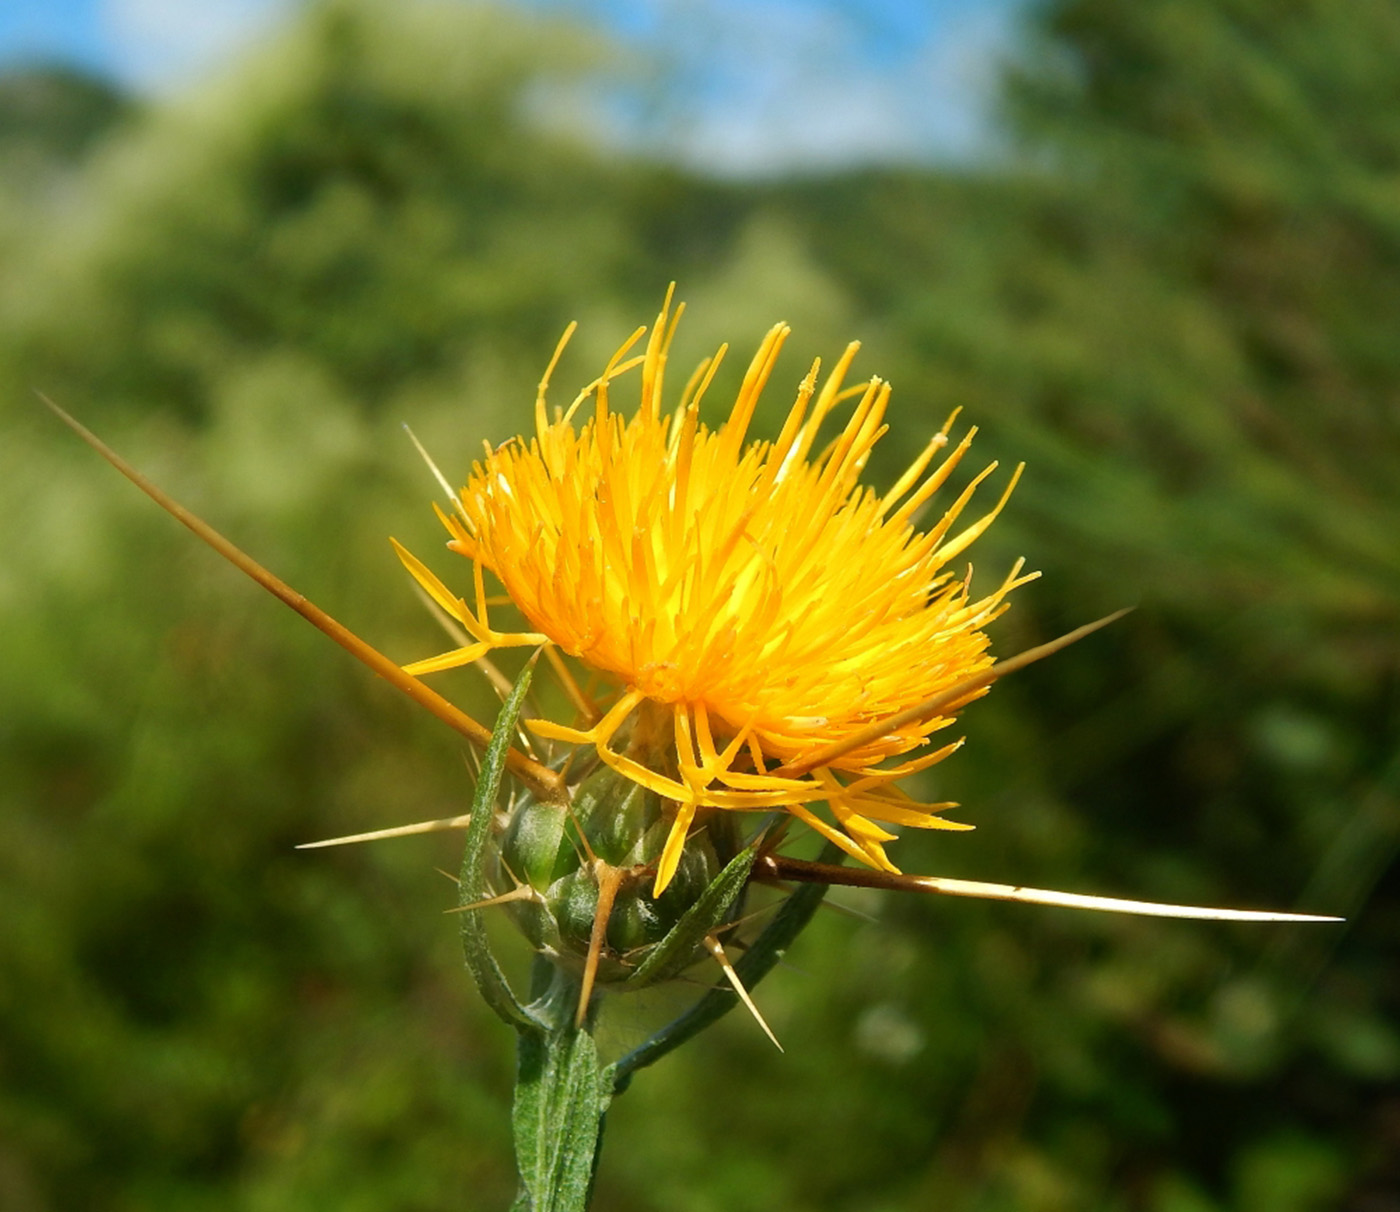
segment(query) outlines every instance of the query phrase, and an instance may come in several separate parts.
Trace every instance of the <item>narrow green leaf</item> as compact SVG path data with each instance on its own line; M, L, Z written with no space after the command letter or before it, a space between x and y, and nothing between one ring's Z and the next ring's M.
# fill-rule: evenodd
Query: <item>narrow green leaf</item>
M471 905L492 896L487 869L496 804L508 752L531 677L531 666L525 667L502 708L483 759L475 793L460 877L460 905ZM490 948L481 911L461 913L461 936L466 963L486 1003L509 1025L527 1031L536 1032L544 1025L517 1000Z
M698 900L687 910L676 924L647 954L644 960L626 982L627 986L635 989L677 974L680 969L688 966L704 938L726 922L731 909L746 883L757 854L757 846L749 846L743 850L718 874Z
M551 1033L522 1032L518 1044L517 1084L512 1118L521 1191L514 1206L520 1212L584 1212L590 1200L603 1117L611 1098L611 1082L605 1078L593 1039L587 1029L565 1028Z

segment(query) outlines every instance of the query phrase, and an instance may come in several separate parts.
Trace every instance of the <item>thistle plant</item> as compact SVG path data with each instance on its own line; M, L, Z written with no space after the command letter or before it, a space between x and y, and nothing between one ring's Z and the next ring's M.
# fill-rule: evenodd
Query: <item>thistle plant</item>
M1011 659L993 660L985 628L1033 576L1019 562L981 596L957 561L997 518L1021 473L1017 467L985 513L972 504L997 465L984 468L921 530L920 521L969 452L974 430L954 438L955 413L886 493L860 482L890 403L890 385L875 378L847 384L858 347L850 344L827 374L812 365L775 440L750 441L747 431L789 331L780 323L765 335L723 423L709 429L701 410L726 349L700 364L672 405L666 391L668 354L682 310L668 297L654 325L637 331L567 406L550 406L547 389L572 325L540 381L532 435L487 448L459 489L427 459L445 497L436 508L457 566L440 574L397 542L398 555L457 640L452 650L401 666L336 622L162 492L59 408L59 415L135 483L216 549L376 672L484 750L470 814L315 843L330 846L442 829L465 829L458 909L466 964L487 1003L519 1036L514 1123L522 1212L575 1212L588 1206L607 1106L637 1072L742 1003L776 1045L752 992L811 918L829 885L847 884L1168 916L1245 920L1337 920L1313 916L1159 904L901 873L886 850L900 828L965 830L949 803L920 803L900 783L950 756L962 742L944 740L961 710L1001 678L1113 621L1115 614ZM708 987L681 1015L620 1057L601 1057L593 1035L601 1001L708 971ZM480 667L501 691L504 706L490 730L444 699L423 679L464 664ZM508 913L534 956L529 990L513 989L489 941L484 916ZM544 671L557 682L571 718L547 719L531 703L531 682ZM751 889L761 883L788 893L760 927L747 912ZM821 835L825 850L814 862L787 853L795 826ZM513 682L493 662L508 647L532 654ZM639 400L628 416L614 409L616 394L637 382ZM504 590L509 616L498 624L488 588Z

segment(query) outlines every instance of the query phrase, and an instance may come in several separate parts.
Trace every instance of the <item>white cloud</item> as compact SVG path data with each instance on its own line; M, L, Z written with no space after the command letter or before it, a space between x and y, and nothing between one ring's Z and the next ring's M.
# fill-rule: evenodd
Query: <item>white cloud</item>
M295 0L104 0L101 18L105 34L113 50L113 69L124 79L139 86L163 88L184 83L227 60L277 23L293 6Z
M817 4L795 0L691 0L671 8L647 38L671 59L679 88L662 102L662 111L635 118L630 130L623 105L620 138L625 142L639 137L699 168L728 175L755 176L854 164L972 156L992 145L990 114L1000 58L1011 43L1016 1L935 4L917 42L875 50L859 4Z

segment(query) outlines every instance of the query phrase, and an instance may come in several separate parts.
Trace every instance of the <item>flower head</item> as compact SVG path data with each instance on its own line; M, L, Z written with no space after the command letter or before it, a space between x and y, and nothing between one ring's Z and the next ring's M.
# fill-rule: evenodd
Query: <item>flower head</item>
M894 872L883 846L895 836L886 826L964 829L939 814L953 804L918 804L895 781L946 757L958 744L934 745L934 736L953 723L950 709L908 720L909 710L992 664L983 627L1004 609L1006 593L1025 580L1018 564L992 594L978 599L953 562L991 524L1016 479L989 513L959 529L958 522L989 466L923 531L915 521L964 456L973 434L948 449L952 417L891 489L881 495L859 480L881 435L891 387L877 378L845 386L857 345L850 345L823 381L813 364L775 441L747 441L748 426L789 330L779 323L762 340L727 419L713 430L700 420L701 402L726 349L700 366L673 408L662 403L667 355L681 309L671 316L668 299L641 355L628 356L646 330L640 329L566 409L549 410L544 397L558 351L536 398L534 435L487 448L447 511L438 510L452 550L473 561L474 607L448 589L422 562L398 546L408 570L472 638L466 647L405 667L418 675L469 663L500 647L542 645L576 659L616 690L597 708L575 689L582 727L532 719L530 729L544 737L595 747L602 762L673 804L674 818L656 871L655 895L672 880L691 827L712 810L790 813L866 864ZM500 632L490 624L484 573L497 577L532 630ZM623 375L640 367L640 405L629 418L613 410L613 388ZM817 447L823 422L854 401L834 440ZM810 806L825 802L830 821Z

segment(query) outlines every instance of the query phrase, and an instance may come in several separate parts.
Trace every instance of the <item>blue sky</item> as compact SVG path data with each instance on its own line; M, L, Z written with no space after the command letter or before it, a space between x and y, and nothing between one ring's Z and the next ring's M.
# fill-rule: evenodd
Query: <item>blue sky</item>
M514 0L524 7L581 14L669 63L679 86L669 113L669 142L683 159L736 175L868 161L963 157L985 148L998 59L1013 45L1014 17L1026 0ZM176 91L230 59L293 12L298 0L3 0L0 4L0 64L39 58L83 63L144 91Z

